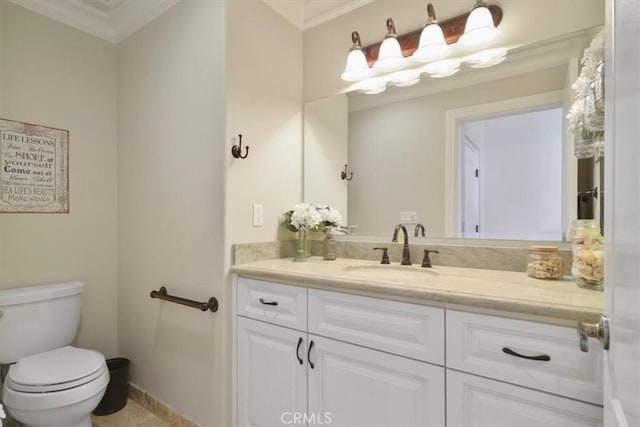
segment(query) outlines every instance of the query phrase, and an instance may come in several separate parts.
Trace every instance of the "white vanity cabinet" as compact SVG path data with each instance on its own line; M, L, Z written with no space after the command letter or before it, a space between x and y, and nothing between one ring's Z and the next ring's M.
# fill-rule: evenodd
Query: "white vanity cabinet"
M363 426L419 426L440 427L445 424L444 367L405 357L391 352L418 354L423 358L444 359L444 310L421 307L411 304L309 289L308 304L296 304L301 288L277 284L270 290L268 282L239 278L238 283L238 364L238 426L275 426L300 423L291 422L297 416L302 424L352 427ZM309 313L309 332L280 325L307 325L307 319L300 320L300 312Z
M575 331L569 328L515 320L330 291L238 278L237 320L238 425L242 427L291 425L376 426L488 427L507 426L593 426L602 425L602 362L600 352L580 353Z

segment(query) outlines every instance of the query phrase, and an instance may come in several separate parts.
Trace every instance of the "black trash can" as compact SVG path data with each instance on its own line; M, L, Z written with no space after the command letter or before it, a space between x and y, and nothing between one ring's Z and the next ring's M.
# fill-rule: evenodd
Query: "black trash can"
M105 394L99 404L93 412L93 414L98 416L111 414L120 410L126 406L128 393L129 371L130 359L122 358L114 358L106 361L109 370L110 378Z

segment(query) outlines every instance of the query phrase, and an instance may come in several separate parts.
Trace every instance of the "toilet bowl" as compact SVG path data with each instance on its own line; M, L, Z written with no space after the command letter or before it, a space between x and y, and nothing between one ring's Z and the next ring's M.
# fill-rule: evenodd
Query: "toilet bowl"
M110 376L104 356L98 352L70 346L79 322L80 300L83 284L78 282L58 284L5 290L0 292L0 364L11 363L3 386L2 395L4 408L11 416L28 427L91 427L91 412L97 407L105 392Z
M91 427L90 413L97 406L105 392L109 379L109 373L103 355L97 352L69 346L23 358L10 367L3 388L3 400L5 407L14 418L29 427Z

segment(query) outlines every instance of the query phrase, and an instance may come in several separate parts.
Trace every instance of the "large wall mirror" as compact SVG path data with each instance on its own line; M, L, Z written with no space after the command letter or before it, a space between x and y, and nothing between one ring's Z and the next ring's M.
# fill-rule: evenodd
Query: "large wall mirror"
M409 88L389 88L382 94L372 95L350 92L305 103L305 140L304 187L306 201L333 205L341 211L358 236L389 238L396 224L404 223L411 230L419 223L423 224L429 237L555 241L565 240L571 220L576 218L576 199L578 188L592 187L593 174L579 173L579 165L573 153L573 140L566 130L566 115L572 101L571 85L578 75L583 50L604 24L603 6L600 22L571 23L572 32L519 47L510 51L505 62L490 68L461 70L457 75L441 79L428 78ZM346 166L348 177L353 172L352 180L341 179ZM568 14L560 18L569 21L574 17Z

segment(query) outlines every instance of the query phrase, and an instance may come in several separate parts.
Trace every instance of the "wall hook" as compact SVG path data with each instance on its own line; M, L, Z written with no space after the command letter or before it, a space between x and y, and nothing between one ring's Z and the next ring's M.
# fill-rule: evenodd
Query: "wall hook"
M348 166L346 163L344 171L341 172L341 179L344 180L351 181L353 178L353 173L352 171L349 175L348 170Z
M242 148L242 134L238 135L239 140L239 144L238 145L234 145L231 150L233 157L237 159L237 158L244 159L248 156L249 146L246 146L245 154L243 155L241 154Z

